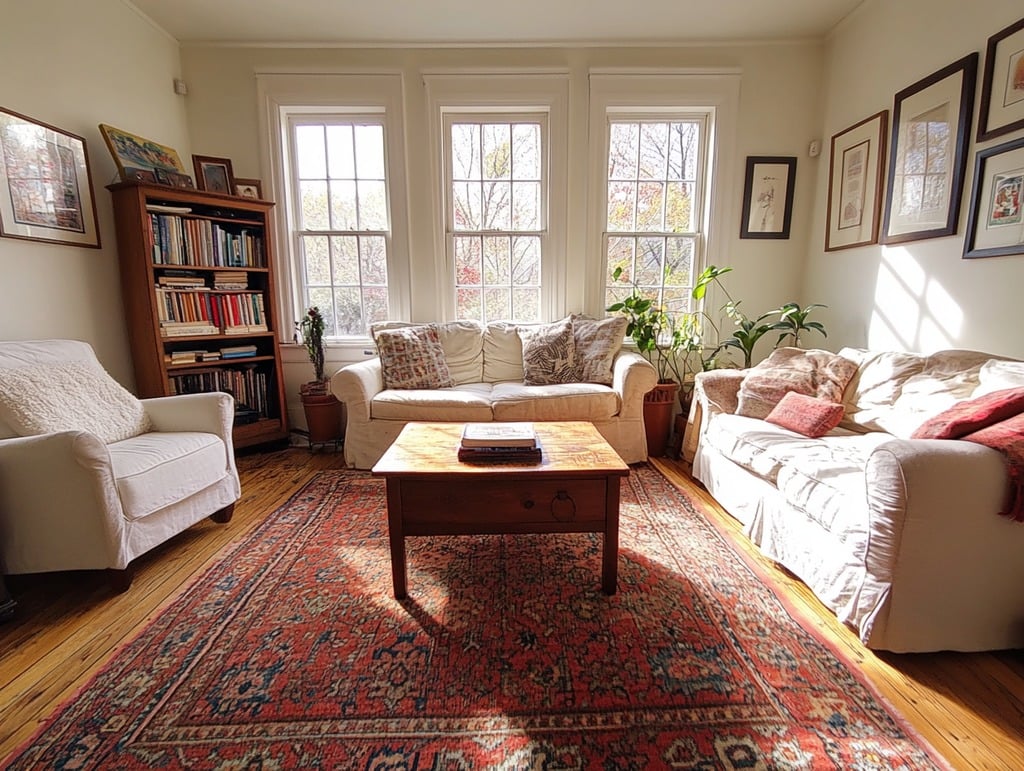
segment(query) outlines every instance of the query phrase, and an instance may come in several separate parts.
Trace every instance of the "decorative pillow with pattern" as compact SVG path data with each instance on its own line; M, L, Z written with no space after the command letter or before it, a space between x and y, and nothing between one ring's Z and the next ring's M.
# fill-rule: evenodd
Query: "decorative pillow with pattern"
M577 382L577 375L573 329L571 316L559 321L544 325L533 325L521 327L519 333L522 340L523 352L524 382L527 385L544 385Z
M374 337L381 362L385 389L428 389L454 387L455 383L449 370L436 326L431 325L375 330Z
M572 322L577 372L576 381L611 385L613 380L613 363L621 348L629 320L624 316L595 319L582 316L572 316Z
M844 408L842 404L805 395L789 390L765 418L766 421L811 438L819 438L840 424L844 414Z
M737 415L764 419L789 391L823 399L830 402L841 402L845 388L858 369L856 363L825 350L807 350L791 347L778 348L766 359L749 370L739 389Z

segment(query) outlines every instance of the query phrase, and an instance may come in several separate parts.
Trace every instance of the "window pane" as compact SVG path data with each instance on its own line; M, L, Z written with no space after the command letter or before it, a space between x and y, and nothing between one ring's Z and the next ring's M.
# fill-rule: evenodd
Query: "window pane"
M481 179L479 150L480 142L480 127L475 124L453 124L451 131L452 180L477 180Z
M539 288L516 288L512 290L513 297L511 318L523 321L540 321L540 292Z
M500 319L513 319L510 294L510 290L504 286L499 288L488 288L484 290L484 301L486 318L491 320Z
M634 231L634 219L636 203L636 183L630 182L609 182L608 221L607 226L609 231Z
M363 290L363 297L365 313L365 322L367 327L373 323L385 321L389 318L389 312L388 291L386 287L368 287Z
M383 126L379 125L357 125L354 129L356 160L356 173L359 179L372 179L381 180L385 178Z
M668 125L664 123L646 123L640 127L639 170L638 178L643 179L665 179L668 155Z
M307 306L315 306L319 308L325 321L325 334L327 334L327 329L333 328L334 318L334 306L332 300L332 291L330 287L311 287L307 293Z
M511 267L510 240L506 237L487 237L483 239L483 283L487 285L500 284L507 287L511 280Z
M610 126L609 168L608 175L610 180L633 180L637 178L639 128L637 123L615 123Z
M302 239L303 250L306 269L306 282L310 285L330 285L330 263L328 249L328 237L316 236L307 236Z
M364 236L359 239L360 261L362 272L361 276L363 285L387 285L386 250L385 238L378 236Z
M329 223L327 211L327 182L300 182L301 222L300 228L304 230L324 230L329 229Z
M359 281L358 236L335 236L330 238L333 255L333 269L332 282L335 286L349 284L358 285Z
M506 179L511 177L511 126L507 124L491 124L482 126L483 150L483 179Z
M335 335L359 335L364 334L367 326L363 318L360 294L360 290L356 287L343 287L334 289L334 296L336 307L336 330Z
M694 242L692 238L668 238L666 245L666 270L664 283L666 287L680 287L689 288L691 284Z
M662 238L647 237L637 239L637 252L636 281L640 286L661 287L663 271L663 250L664 242Z
M353 153L353 134L351 125L332 125L326 127L329 176L334 179L355 179L355 169Z
M699 157L700 124L694 122L672 123L671 145L669 171L669 179L676 179L695 180L697 176Z
M454 240L456 284L460 286L481 284L482 269L481 264L481 239L477 237L470 237L456 236Z
M356 230L358 226L356 215L356 183L352 181L330 181L331 203L331 230Z
M456 230L477 230L481 228L481 191L479 183L471 182L455 182L453 186L453 225Z
M540 126L536 124L517 124L512 127L513 145L513 164L512 171L513 179L520 180L539 180L541 175L539 150L540 144Z
M297 159L297 170L300 178L326 178L326 167L324 130L322 126L296 126L295 131L295 140Z
M693 208L692 183L668 182L667 187L666 215L665 230L672 232L692 232L696 229L693 220Z
M539 214L540 210L540 184L535 182L515 182L512 187L513 201L512 223L511 230L540 230Z
M490 229L509 230L511 223L511 184L507 182L483 182L484 205L483 228Z
M387 207L385 183L380 181L359 181L358 185L359 227L363 230L387 230Z
M638 184L637 203L637 215L636 230L647 231L653 230L660 231L664 229L662 212L663 200L663 182L643 182Z
M616 269L622 268L622 275L620 281L627 283L631 281L633 276L634 238L612 237L608 239L608 252L606 284L613 285L612 275Z
M456 290L457 318L462 319L475 319L484 320L482 301L482 290L478 288L460 288Z
M541 248L540 238L535 236L523 236L512 238L512 283L516 286L532 285L540 287L540 280Z

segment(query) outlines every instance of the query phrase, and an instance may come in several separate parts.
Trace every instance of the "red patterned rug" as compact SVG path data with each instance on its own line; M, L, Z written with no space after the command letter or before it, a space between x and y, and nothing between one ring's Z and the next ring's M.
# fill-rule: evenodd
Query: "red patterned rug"
M6 763L12 768L92 768L587 769L942 768L946 767L827 645L799 624L772 590L698 508L654 469L640 465L623 484L619 592L610 598L599 590L601 542L597 535L460 536L408 539L409 599L400 604L392 598L383 480L356 471L324 471L183 592Z

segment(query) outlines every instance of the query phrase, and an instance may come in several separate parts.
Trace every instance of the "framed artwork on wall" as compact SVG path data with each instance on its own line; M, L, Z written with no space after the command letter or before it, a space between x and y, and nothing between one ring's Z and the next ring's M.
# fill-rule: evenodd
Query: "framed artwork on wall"
M755 239L788 239L790 235L797 157L751 156L747 158L740 237Z
M178 173L185 173L185 169L176 151L172 148L105 124L99 124L99 129L114 160L123 181L137 181L151 183L157 181L156 171L161 170Z
M831 143L825 250L831 251L875 243L878 237L882 195L882 174L885 155L888 110L883 110L834 135Z
M206 156L192 155L197 186L199 190L235 195L235 187L231 159Z
M96 248L100 247L100 239L86 144L84 138L0 107L0 236Z
M884 219L880 241L886 245L956 234L966 166L967 139L972 117L978 57L976 51L896 93L894 101Z
M1024 127L1024 18L989 38L986 51L977 138L979 143Z
M964 245L964 258L977 258L1024 254L1024 137L976 152L972 202Z

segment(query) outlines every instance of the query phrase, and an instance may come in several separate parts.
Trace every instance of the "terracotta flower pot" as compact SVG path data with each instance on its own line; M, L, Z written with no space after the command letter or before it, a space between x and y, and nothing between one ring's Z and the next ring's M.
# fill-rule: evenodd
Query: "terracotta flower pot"
M306 420L310 445L332 442L336 444L342 437L342 426L343 404L333 394L300 393Z
M664 455L671 430L676 396L679 386L674 382L657 384L652 390L645 394L643 408L644 420L648 449L648 455L652 457L659 457Z

